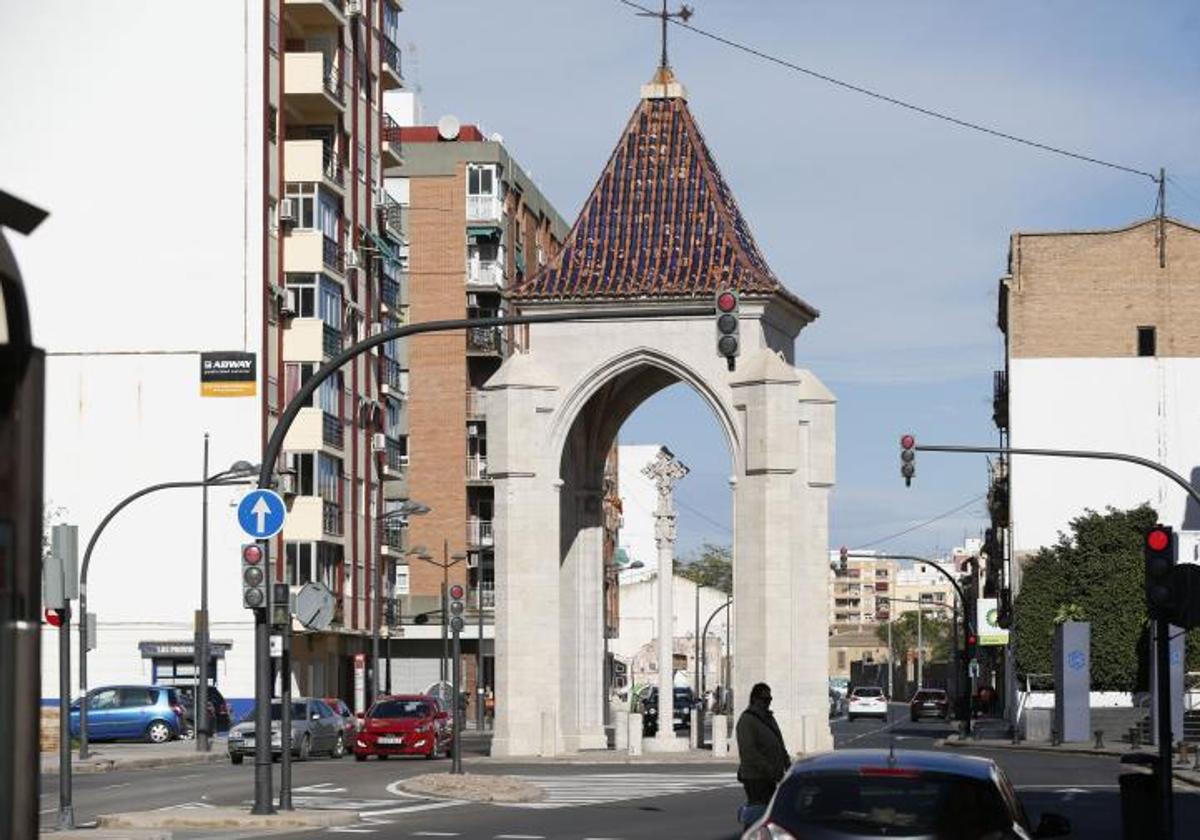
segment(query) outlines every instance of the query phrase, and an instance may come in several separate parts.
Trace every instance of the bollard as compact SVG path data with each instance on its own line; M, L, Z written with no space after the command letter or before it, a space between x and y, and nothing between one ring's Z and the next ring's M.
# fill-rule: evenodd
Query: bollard
M1136 726L1130 727L1130 742L1132 750L1137 750L1141 748L1140 727Z
M699 749L703 747L702 738L702 721L700 709L698 705L694 705L690 713L690 723L691 727L690 736L690 745L692 749Z
M1061 745L1061 742L1058 730L1052 727L1051 730L1051 746L1057 746Z
M643 738L643 716L639 713L631 713L628 717L627 735L628 751L630 756L638 756L642 755Z
M1104 736L1103 730L1094 730L1094 749L1104 749L1103 734Z
M712 752L714 756L726 756L729 752L727 717L722 714L713 716L712 731Z
M1184 741L1181 740L1177 746L1177 759L1176 763L1181 764L1186 766L1188 759L1188 744Z
M628 750L629 744L629 711L622 709L616 711L614 717L614 732L615 740L614 747L617 752Z

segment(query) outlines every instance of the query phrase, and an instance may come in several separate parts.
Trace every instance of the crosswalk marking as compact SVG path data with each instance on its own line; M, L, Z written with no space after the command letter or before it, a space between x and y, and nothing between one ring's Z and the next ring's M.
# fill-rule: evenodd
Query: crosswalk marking
M534 785L542 791L542 800L530 803L493 803L503 807L533 809L550 809L593 805L738 786L735 774L730 772L713 773L672 774L648 773L606 773L563 776L521 775L516 778Z

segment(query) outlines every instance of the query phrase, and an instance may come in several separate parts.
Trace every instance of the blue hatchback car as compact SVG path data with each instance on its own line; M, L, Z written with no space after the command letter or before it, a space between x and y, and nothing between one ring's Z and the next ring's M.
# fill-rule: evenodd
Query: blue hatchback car
M122 685L99 687L88 692L87 698L88 740L144 739L155 744L178 738L182 732L185 713L177 689L165 686ZM79 718L80 705L78 700L71 705L69 728L72 737L78 737L80 725Z

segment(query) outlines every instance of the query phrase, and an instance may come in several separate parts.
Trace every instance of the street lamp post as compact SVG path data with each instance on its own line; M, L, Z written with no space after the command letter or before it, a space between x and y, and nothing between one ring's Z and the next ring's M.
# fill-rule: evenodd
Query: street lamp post
M260 468L245 461L237 461L227 470L200 481L165 482L148 486L131 494L123 499L106 514L92 534L85 551L81 566L79 588L79 599L81 619L79 623L80 641L79 689L81 698L80 705L80 746L79 757L85 760L88 756L87 707L87 657L88 649L87 620L87 579L92 554L99 538L109 523L120 511L139 498L164 489L193 488L211 486L229 486L253 484L252 480L241 477L255 474ZM207 631L207 616L205 615L205 628Z
M700 683L701 699L706 689L707 648L706 644L702 644L701 649ZM723 610L729 610L733 601L731 596L724 604L714 609L705 622L701 635L706 641L710 624L717 614ZM726 621L726 630L728 635L730 620L727 612ZM729 657L728 638L727 634L726 649L726 657L727 663Z
M432 556L423 549L408 555L443 569L443 580L441 586L441 593L440 606L442 630L443 654L439 671L441 682L446 682L450 655L449 648L447 594L449 583L449 569L466 559L466 555L462 553L449 554L448 540L444 540L443 549L443 559L440 563L434 560ZM458 698L454 698L454 702L458 703Z

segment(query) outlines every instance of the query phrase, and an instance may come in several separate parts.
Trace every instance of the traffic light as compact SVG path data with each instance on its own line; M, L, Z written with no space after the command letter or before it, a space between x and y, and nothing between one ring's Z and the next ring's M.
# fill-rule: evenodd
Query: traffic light
M717 328L717 352L726 359L730 371L735 370L735 361L740 352L739 323L738 315L739 303L737 292L733 290L728 289L719 292L715 300L717 312L716 324Z
M54 627L61 627L65 622L67 610L64 608L48 608L44 610L44 617L47 624Z
M272 595L270 605L270 624L277 629L283 629L288 626L291 618L291 597L290 586L286 583L272 583Z
M1144 541L1145 576L1145 588L1147 605L1149 616L1152 620L1168 620L1173 617L1174 601L1174 591L1172 585L1172 576L1176 561L1177 544L1172 527L1156 524L1146 533Z
M840 570L844 572L847 568L848 562L848 551L847 547L843 546L840 549L840 558L839 560Z
M462 631L465 625L463 614L465 610L465 605L463 600L465 596L465 586L455 583L450 586L448 592L449 599L448 608L450 616L449 626L453 632L457 633Z
M977 635L974 632L968 631L965 638L965 646L964 653L965 659L969 662L976 658Z
M266 608L266 558L263 546L257 543L243 544L241 551L242 563L242 575L243 603L246 608L253 609Z
M1003 588L1000 592L996 624L1003 629L1010 629L1012 625L1012 605L1011 590L1007 588Z
M900 438L901 452L901 474L904 478L906 487L911 485L911 481L915 474L915 439L913 435L909 434L905 434Z

